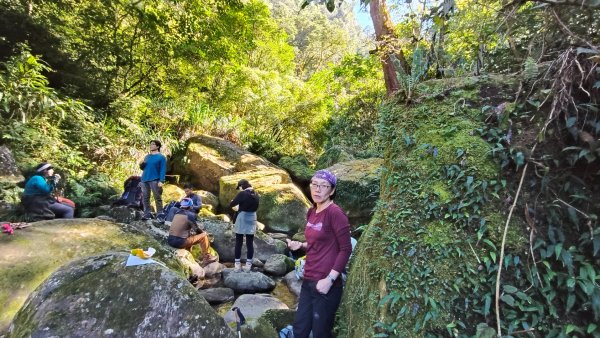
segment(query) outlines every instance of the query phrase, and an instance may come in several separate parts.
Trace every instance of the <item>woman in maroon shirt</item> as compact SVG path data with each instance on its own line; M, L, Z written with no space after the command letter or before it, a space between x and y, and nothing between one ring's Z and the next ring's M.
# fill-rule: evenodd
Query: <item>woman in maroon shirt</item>
M352 251L349 222L343 210L333 202L336 190L336 184L337 180L334 174L326 170L318 170L311 180L310 187L311 195L314 205L308 212L305 233L306 242L288 241L288 247L292 250L298 250L302 248L306 249L306 257L304 269L304 277L294 324L294 338L307 338L312 330L313 338L321 338L332 337L332 330L336 311L341 301L343 286L340 276L348 261Z

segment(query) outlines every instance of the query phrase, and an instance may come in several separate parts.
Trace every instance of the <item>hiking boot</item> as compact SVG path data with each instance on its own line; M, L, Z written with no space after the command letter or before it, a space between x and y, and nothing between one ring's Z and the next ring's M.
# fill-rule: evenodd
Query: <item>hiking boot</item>
M252 262L248 261L247 261L244 266L243 269L244 272L248 272L251 271L252 266Z
M203 259L203 266L206 266L218 260L218 256L206 255L205 255Z
M146 216L145 214L141 219L143 221L151 220L152 218L152 216L150 215Z
M241 264L238 260L238 262L235 262L234 267L234 272L240 272L241 270Z

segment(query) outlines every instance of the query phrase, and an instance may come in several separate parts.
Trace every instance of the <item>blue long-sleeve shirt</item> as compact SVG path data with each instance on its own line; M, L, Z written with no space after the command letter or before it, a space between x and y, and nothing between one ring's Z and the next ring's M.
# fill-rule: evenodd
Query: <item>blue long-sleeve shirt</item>
M144 161L146 164L143 170L143 173L141 177L141 181L144 182L152 181L156 180L160 180L160 182L165 182L166 168L166 157L160 153L156 153L154 154L150 154L146 156Z
M24 191L24 195L29 196L38 195L42 196L45 195L49 195L54 189L54 185L48 183L45 178L40 175L34 175L27 181L25 187Z

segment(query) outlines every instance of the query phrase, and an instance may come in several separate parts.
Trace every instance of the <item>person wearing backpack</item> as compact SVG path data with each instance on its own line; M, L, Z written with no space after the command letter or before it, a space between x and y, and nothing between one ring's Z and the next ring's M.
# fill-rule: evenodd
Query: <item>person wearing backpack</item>
M74 218L74 207L60 202L57 199L53 194L56 186L61 178L59 174L54 174L54 169L52 165L44 162L35 167L35 173L26 181L24 192L21 201L26 213L34 220L61 218Z
M237 211L237 216L235 221L234 230L236 237L235 250L234 252L235 256L234 271L238 273L241 269L241 252L244 236L246 237L247 258L244 270L249 271L251 270L254 251L253 241L257 226L257 212L259 205L259 197L247 179L241 179L238 183L236 189L240 191L230 203L229 207Z
M150 193L154 196L156 206L157 218L164 217L163 212L162 191L162 187L165 181L166 169L166 157L160 153L161 142L157 140L152 140L149 145L150 149L150 153L144 157L144 161L140 163L140 167L143 171L141 178L142 188L143 215L142 220L148 220L152 218L150 200Z
M334 174L326 170L318 170L311 179L310 190L313 203L307 214L307 223L305 229L306 242L287 240L288 246L292 251L306 249L306 256L303 279L298 306L293 326L293 337L298 338L308 338L311 332L314 338L328 338L333 336L332 331L336 312L342 297L343 285L341 274L349 260L352 250L349 221L343 210L333 202L336 192L337 179Z

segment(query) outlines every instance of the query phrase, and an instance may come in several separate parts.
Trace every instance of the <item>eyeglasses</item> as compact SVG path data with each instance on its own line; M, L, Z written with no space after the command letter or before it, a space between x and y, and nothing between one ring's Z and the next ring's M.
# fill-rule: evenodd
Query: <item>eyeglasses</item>
M312 189L317 190L324 189L328 189L332 186L328 185L321 185L313 183L310 183L311 190Z

